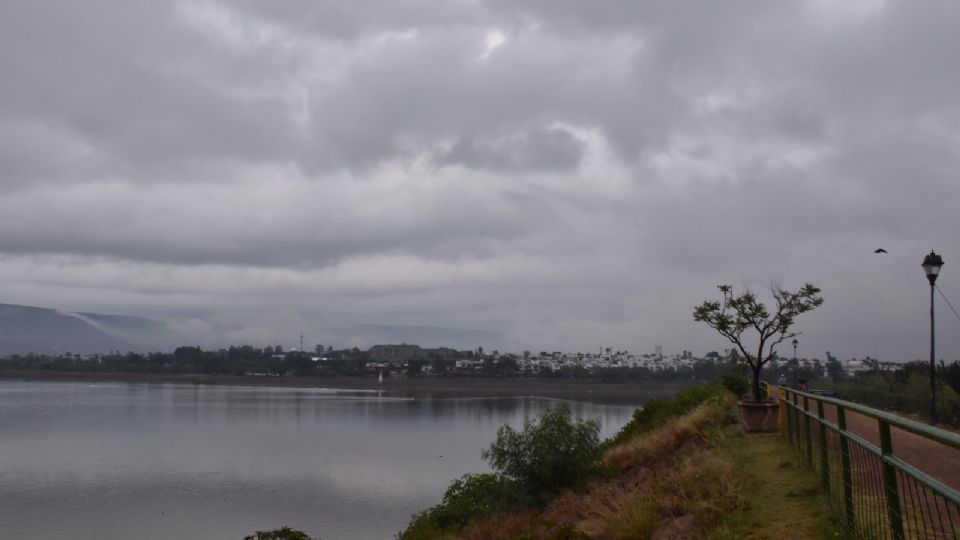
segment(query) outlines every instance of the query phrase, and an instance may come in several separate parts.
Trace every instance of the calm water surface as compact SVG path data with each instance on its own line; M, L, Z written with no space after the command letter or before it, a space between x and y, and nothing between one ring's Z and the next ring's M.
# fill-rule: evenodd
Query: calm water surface
M464 473L489 470L480 455L502 424L521 426L525 416L533 416L558 401L538 398L419 399L386 397L375 392L171 384L71 383L0 381L0 538L87 539L160 539L183 538L238 539L254 531L288 525L327 540L391 538L408 523L411 514L438 503L447 484ZM604 436L615 433L632 415L633 406L572 402L576 415L602 419Z

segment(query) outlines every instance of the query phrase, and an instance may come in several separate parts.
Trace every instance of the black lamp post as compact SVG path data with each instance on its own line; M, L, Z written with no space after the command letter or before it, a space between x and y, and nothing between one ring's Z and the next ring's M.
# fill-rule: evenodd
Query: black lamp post
M936 424L937 420L935 401L935 344L934 321L934 294L935 282L944 263L941 256L931 251L931 253L925 256L922 266L930 285L930 408L931 424Z
M798 340L794 338L792 341L793 349L793 353L794 387L795 389L797 386L797 380L796 371L798 367L797 358L797 350Z

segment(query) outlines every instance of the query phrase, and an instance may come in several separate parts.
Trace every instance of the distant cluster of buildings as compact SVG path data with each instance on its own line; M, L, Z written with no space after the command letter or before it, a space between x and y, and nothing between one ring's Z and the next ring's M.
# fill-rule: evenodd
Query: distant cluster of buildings
M567 368L575 368L580 367L588 370L610 368L643 368L655 371L666 370L679 370L685 368L691 368L697 361L721 361L719 356L707 359L696 358L690 353L686 351L678 355L665 356L659 353L649 354L631 354L626 351L608 352L588 353L541 352L535 356L526 350L518 362L525 372L538 373L544 370L557 371Z
M595 353L545 352L532 353L527 350L521 354L494 352L485 353L482 348L475 351L463 351L445 347L429 348L403 343L398 345L375 345L367 351L368 367L387 369L405 365L414 360L426 361L423 371L428 374L431 370L430 362L434 360L445 360L458 371L482 371L489 368L491 364L510 363L517 371L533 374L579 368L589 370L619 368L641 368L653 371L677 371L694 368L698 363L725 363L731 360L732 351L710 352L703 356L695 356L691 351L683 351L679 354L663 355L661 346L657 346L654 353L636 354L625 351L614 351L608 348ZM828 354L829 360L837 362L843 375L850 377L869 371L895 371L901 365L893 362L881 362L868 356L862 359L837 360ZM828 362L804 358L797 360L796 366L805 370L822 371L822 376L829 376ZM772 361L768 366L774 369L790 369L791 359L781 357Z
M482 348L475 351L461 351L445 347L427 348L403 343L398 345L375 345L366 352L370 363L390 367L416 360L430 361L439 359L451 361L454 368L461 371L481 371L493 364L510 363L519 371L536 374L545 371L558 371L568 368L580 367L585 369L606 368L645 368L653 370L675 370L687 367L692 367L695 362L704 360L696 358L690 352L686 351L679 355L667 356L660 354L631 354L626 351L587 353L541 352L534 354L526 350L521 355L496 351L485 353ZM719 354L706 360L721 361ZM429 365L423 367L429 373Z
M869 356L862 359L853 358L848 360L836 360L840 366L841 372L845 377L853 377L861 373L876 371L895 371L900 368L904 364L892 362L882 362ZM818 359L811 360L805 358L797 360L799 367L808 370L821 370L823 378L829 375L828 362L823 362ZM771 365L775 368L785 368L789 366L789 359L780 358L778 362Z

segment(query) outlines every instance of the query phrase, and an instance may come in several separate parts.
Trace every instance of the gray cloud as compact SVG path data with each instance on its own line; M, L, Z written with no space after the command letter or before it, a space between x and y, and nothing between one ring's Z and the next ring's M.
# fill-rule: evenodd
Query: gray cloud
M569 1L353 2L71 2L13 0L0 6L0 300L25 304L148 315L198 337L217 329L238 340L283 341L285 331L373 323L477 328L499 332L515 348L545 348L718 349L724 344L691 322L691 309L723 282L760 288L775 278L792 287L809 280L824 287L827 303L801 321L805 354L864 355L900 360L923 356L925 287L918 263L931 247L948 261L940 285L949 298L960 298L951 276L951 253L959 253L956 172L960 167L960 72L953 68L958 6L930 1L792 2L608 2L598 5ZM945 358L960 358L960 337L941 336ZM873 256L876 246L889 249L889 257Z
M514 133L492 139L473 138L459 139L447 150L440 152L439 160L440 164L458 164L475 169L488 169L496 171L516 171L535 170L562 171L576 168L582 159L583 144L571 133L562 129L545 129L541 128Z

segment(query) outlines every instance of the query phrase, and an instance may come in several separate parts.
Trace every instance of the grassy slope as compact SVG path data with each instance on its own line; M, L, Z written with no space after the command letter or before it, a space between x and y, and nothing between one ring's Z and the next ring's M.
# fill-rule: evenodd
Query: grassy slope
M614 473L580 493L566 492L541 512L526 511L475 521L456 537L481 540L532 539L557 540L570 538L623 539L663 538L764 539L843 538L843 533L831 523L826 500L818 493L816 476L801 468L793 452L776 434L744 435L735 427L736 411L731 400L715 398L664 425L609 449L603 459ZM453 538L441 535L433 538Z

